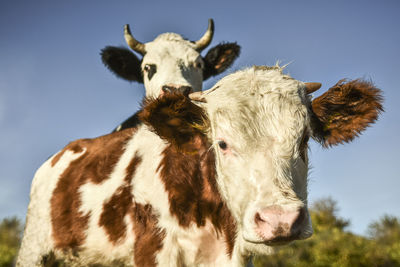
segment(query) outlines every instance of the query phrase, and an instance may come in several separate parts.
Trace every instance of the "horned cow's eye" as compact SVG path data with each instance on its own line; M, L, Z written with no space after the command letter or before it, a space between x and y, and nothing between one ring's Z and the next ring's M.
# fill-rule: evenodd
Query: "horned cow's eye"
M156 65L152 64L146 64L143 69L146 74L148 75L148 79L150 80L156 72L157 70Z

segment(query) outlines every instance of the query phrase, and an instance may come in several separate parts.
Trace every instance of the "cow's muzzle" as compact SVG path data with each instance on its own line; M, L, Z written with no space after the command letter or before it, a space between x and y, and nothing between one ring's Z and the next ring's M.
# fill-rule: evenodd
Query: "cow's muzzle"
M255 230L260 239L260 242L269 245L280 245L295 240L304 238L302 233L308 222L306 208L302 207L294 210L286 210L280 206L274 205L257 211L254 217Z
M167 85L162 86L162 90L160 94L161 95L165 94L164 93L177 91L181 92L186 96L193 92L193 88L190 86L183 86L171 84Z

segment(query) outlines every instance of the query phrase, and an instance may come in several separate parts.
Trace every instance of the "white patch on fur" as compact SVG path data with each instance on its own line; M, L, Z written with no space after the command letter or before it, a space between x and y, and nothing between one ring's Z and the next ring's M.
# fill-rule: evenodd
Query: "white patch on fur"
M203 67L204 63L199 52L194 49L194 44L189 41L183 39L179 34L171 33L165 33L160 35L152 42L146 43L145 48L147 52L143 58L142 63L142 70L146 64L156 64L157 70L153 77L149 80L145 72L144 73L144 85L146 89L146 96L150 96L157 97L162 91L162 85L191 86L194 91L201 91L202 87L203 77L202 69L195 66L195 63L200 63Z
M163 213L161 216L164 216L169 213L169 206L168 195L157 170L162 158L162 153L166 146L165 142L161 138L151 131L150 131L146 125L142 125L137 132L133 140L137 152L142 160L136 171L135 177L133 179L133 193L136 202L144 205L151 204L154 209Z
M24 266L28 267L35 266L41 266L40 262L42 258L42 256L48 254L53 248L51 218L50 214L51 208L51 201L52 194L63 172L67 169L71 162L78 158L85 153L85 149L81 152L77 153L68 150L64 152L58 152L63 154L53 168L51 161L59 154L54 155L45 162L37 171L32 182L30 197L31 200L28 207L27 217L22 244L18 255L17 266Z
M156 259L159 266L179 266L179 250L176 241L176 232L181 229L176 218L169 213L170 205L167 192L159 174L158 168L162 159L162 153L167 145L159 136L149 130L147 126L143 125L138 131L135 137L137 148L137 153L142 157L142 161L140 165L137 169L136 174L133 180L133 192L136 202L143 205L150 204L155 215L159 217L158 222L158 226L166 231L166 236L163 241L163 246L161 250L157 252Z
M87 263L102 263L111 264L113 261L118 260L127 264L132 264L133 257L131 255L134 242L134 235L132 231L132 223L128 214L123 219L127 225L126 229L127 231L124 239L115 244L110 241L105 228L99 226L100 217L103 212L103 204L110 200L119 187L122 185L127 174L127 168L131 161L135 157L136 147L132 138L127 144L124 152L117 163L109 177L100 184L94 184L89 182L81 186L79 190L82 203L80 210L84 216L90 213L90 217L86 234L87 238L82 246L82 252L80 252L80 258L85 259Z
M227 245L225 242L225 237L223 233L217 233L215 229L209 220L207 220L206 225L200 228L194 225L187 229L178 236L177 241L178 245L183 248L182 255L183 260L187 266L231 266L231 261L227 253Z

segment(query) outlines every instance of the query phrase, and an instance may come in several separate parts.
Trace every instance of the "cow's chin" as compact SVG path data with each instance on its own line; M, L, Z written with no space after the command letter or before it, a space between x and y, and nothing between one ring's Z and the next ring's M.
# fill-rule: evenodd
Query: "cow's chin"
M313 232L312 227L307 227L307 229L304 229L299 235L288 238L280 237L266 240L260 237L254 232L243 232L242 236L244 243L244 247L249 251L256 251L256 253L265 255L274 253L279 246L284 246L289 244L296 240L303 240L308 238L312 236Z

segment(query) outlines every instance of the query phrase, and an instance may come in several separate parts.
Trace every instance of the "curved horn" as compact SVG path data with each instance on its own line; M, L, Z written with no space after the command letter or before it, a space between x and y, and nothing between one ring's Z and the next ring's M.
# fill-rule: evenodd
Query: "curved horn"
M197 41L193 42L195 43L195 50L199 51L199 52L206 48L211 42L213 37L214 31L214 24L213 19L209 19L208 28L204 35Z
M310 94L318 90L322 85L321 83L311 82L307 82L309 83L305 83L306 90L306 94Z
M124 27L124 36L127 43L131 49L143 55L146 53L144 44L136 40L132 35L130 29L129 24L126 24Z

